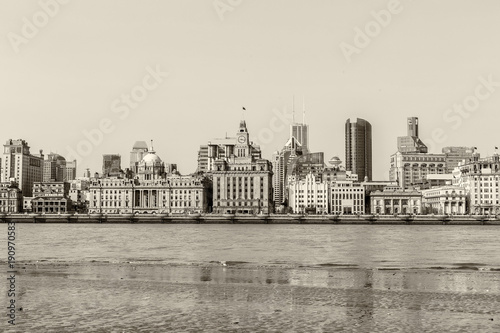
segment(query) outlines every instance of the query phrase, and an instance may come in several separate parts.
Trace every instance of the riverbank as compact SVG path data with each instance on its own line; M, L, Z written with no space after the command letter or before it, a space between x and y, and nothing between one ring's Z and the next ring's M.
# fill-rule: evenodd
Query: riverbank
M470 225L500 225L500 217L471 215L462 216L424 215L377 216L371 215L352 216L348 215L341 216L335 215L248 215L204 214L181 215L159 214L146 214L140 215L124 214L0 214L0 221L4 223L8 222L25 223L136 223L209 224L305 224L362 224L385 225L389 224L398 225Z
M349 332L413 332L442 331L498 332L500 328L500 293L498 281L499 273L466 269L462 270L437 269L433 270L321 268L247 267L238 264L193 266L187 265L155 265L130 262L126 263L19 262L16 282L19 289L17 296L17 326L11 330L2 324L9 332L29 331L52 332L150 332L154 331L187 332L194 331L215 332L305 332L317 330L324 332L342 331ZM1 283L0 294L5 295L5 284Z

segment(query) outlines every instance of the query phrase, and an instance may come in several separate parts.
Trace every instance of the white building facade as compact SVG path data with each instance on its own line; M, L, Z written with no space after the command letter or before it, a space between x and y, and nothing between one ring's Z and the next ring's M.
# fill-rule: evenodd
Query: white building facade
M492 157L480 158L479 154L475 153L471 161L460 163L458 167L453 171L453 184L464 188L469 201L469 214L487 215L500 214L499 179L500 181L500 162L499 155L495 153Z
M297 180L292 178L289 184L289 205L293 210L294 213L307 213L309 212L317 214L325 214L329 213L328 184L320 181L311 173L309 173L304 180Z
M347 181L342 181L332 182L330 186L330 196L331 208L330 213L340 215L363 214L365 213L365 188L359 183L345 180Z
M422 197L425 213L430 214L461 215L466 214L466 205L467 197L464 188L459 186L444 186L425 190L422 191Z

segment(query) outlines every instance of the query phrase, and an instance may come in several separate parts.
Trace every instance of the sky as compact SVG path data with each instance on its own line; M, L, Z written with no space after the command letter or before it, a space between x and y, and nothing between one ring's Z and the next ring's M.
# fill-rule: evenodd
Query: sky
M62 0L22 1L1 0L0 36L0 140L21 139L28 141L32 152L54 152L78 161L78 176L88 168L93 172L102 170L102 154L121 154L123 168L129 167L129 155L135 141L154 141L154 148L163 161L177 164L180 172L186 174L196 171L198 148L212 139L236 134L241 117L246 120L251 140L261 145L264 158L271 159L273 153L286 143L293 109L297 120L302 120L303 109L310 132L310 150L325 153L326 161L335 155L345 162L344 124L348 118L363 118L371 123L373 135L373 179L388 180L389 158L396 150L397 136L406 136L406 117L419 116L421 138L434 153L446 146L475 146L482 155L492 154L499 141L497 117L500 104L500 84L499 1L445 0L441 1L271 0Z

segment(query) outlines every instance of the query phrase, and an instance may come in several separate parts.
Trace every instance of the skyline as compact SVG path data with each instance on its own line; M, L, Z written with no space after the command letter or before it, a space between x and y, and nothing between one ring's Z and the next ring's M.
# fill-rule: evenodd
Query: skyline
M213 1L149 1L147 6L131 1L86 2L75 0L59 5L59 10L25 43L19 44L17 54L9 36L21 36L25 17L30 21L42 8L39 2L6 2L0 15L1 57L0 69L4 74L0 80L2 118L21 126L8 126L1 131L3 140L20 138L29 142L33 152L58 153L69 159L68 147L74 149L85 137L81 132L96 129L104 118L107 130L101 143L93 146L91 154L78 162L78 177L89 167L92 172L101 170L102 154L120 154L126 167L133 142L154 140L157 153L165 162L176 163L183 174L195 172L198 148L212 138L235 134L243 106L251 140L261 145L264 158L270 159L273 152L282 148L288 138L290 114L294 94L296 116L301 117L304 96L311 152L324 152L326 160L336 155L345 163L344 122L351 118L363 118L373 126L373 180L388 179L390 155L397 150L397 136L405 135L406 117L415 116L420 118L420 136L431 152L438 153L445 146L475 146L483 156L491 155L498 144L490 141L495 129L495 112L500 104L500 67L498 63L500 49L495 40L497 2L485 1L479 6L471 1L445 1L438 3L400 1L398 6L392 1L317 1L313 7L304 2L263 1L243 2L222 13L216 10ZM384 11L393 13L365 47L357 47L367 27L373 27ZM122 95L135 92L140 100L146 94L136 107L128 106ZM348 44L359 50L347 59L340 46ZM262 140L266 134L272 133L269 140ZM465 105L461 110L453 105Z

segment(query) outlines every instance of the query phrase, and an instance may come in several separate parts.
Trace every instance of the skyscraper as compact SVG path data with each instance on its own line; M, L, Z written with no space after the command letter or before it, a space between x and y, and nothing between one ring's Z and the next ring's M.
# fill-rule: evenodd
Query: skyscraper
M293 110L293 118L292 123L290 127L290 137L295 138L298 143L301 147L303 153L309 153L309 143L308 126L305 122L305 102L303 105L303 110L302 123L295 122L295 110Z
M351 171L355 174L357 174L359 179L364 180L366 176L369 182L372 178L372 133L371 124L363 119L358 118L354 119L347 119L345 126L345 142L346 170Z
M67 161L66 164L66 174L64 180L65 181L70 181L76 179L77 171L77 160L72 160L74 161Z
M25 140L15 140L9 139L4 146L4 152L2 161L3 165L1 177L1 182L7 182L13 178L18 183L23 195L28 197L32 196L32 188L34 182L41 182L43 179L43 154L40 149L40 156L37 156L30 154L30 148Z
M148 152L148 147L146 142L144 141L136 141L133 146L132 150L130 154L130 169L134 174L138 174L137 173L138 164Z
M65 180L66 174L66 160L63 156L53 153L49 153L44 161L43 168L43 182L61 182Z
M120 175L121 167L121 156L117 154L105 154L103 156L102 177L118 176Z

